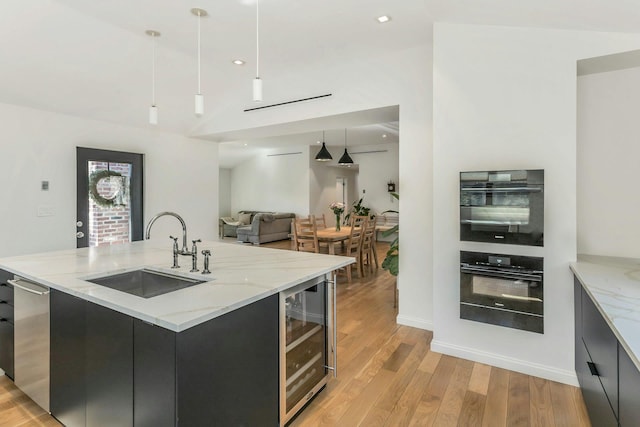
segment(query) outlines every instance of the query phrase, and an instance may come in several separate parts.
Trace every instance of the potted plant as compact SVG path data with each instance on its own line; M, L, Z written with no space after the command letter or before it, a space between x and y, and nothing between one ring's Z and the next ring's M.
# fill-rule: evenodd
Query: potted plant
M363 205L363 198L360 198L359 200L353 203L350 211L345 216L344 221L346 225L348 223L352 214L355 216L368 216L370 212L371 208L367 207Z
M390 272L392 275L397 277L398 273L399 253L399 233L398 236L391 242L390 247L386 254L385 258L382 263L382 268ZM399 225L396 225L381 234L385 237L387 237L399 231ZM391 194L395 199L399 200L399 194L394 192L389 194ZM390 212L395 213L400 213L395 210L388 210L382 213Z

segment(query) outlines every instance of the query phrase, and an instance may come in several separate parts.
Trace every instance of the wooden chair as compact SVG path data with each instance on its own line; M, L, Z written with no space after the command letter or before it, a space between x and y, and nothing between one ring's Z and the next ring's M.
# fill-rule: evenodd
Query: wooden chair
M369 270L373 272L373 265L377 269L379 266L376 248L376 240L375 236L376 230L377 217L367 220L364 230L361 249L361 259L363 271L365 265L369 265Z
M355 257L356 261L355 263L359 277L363 277L361 258L361 250L362 238L364 229L361 227L352 227L350 233L345 250L345 252L340 255ZM354 264L350 264L344 268L346 273L347 280L350 284L352 280L352 268Z
M292 226L294 243L294 247L296 251L314 252L319 254L319 244L317 236L317 229L314 215L310 215L310 218L297 218L292 221Z
M315 216L316 224L317 228L327 228L326 223L325 214L321 214L323 215L319 215ZM313 215L309 215L310 218Z
M369 218L368 216L357 216L355 215L351 217L350 226L353 228L362 228L364 224L365 225Z

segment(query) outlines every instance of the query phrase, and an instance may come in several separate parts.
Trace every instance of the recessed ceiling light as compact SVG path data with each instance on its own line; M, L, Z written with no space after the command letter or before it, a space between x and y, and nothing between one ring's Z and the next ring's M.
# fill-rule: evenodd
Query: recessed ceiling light
M315 142L318 144L320 144L322 142L318 140L318 141Z
M382 138L387 138L387 134L382 134Z
M381 23L385 23L389 21L390 21L391 18L390 17L386 15L382 15L382 16L377 17L378 22Z
M249 144L245 143L244 142L244 146L247 146Z
M236 59L232 61L234 63L232 64L239 65L244 65L245 63L246 62L240 59Z

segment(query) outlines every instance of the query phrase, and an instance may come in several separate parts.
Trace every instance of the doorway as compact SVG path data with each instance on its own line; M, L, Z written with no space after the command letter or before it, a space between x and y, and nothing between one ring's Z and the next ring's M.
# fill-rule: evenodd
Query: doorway
M77 247L81 248L126 243L143 239L143 164L144 158L142 154L77 147Z

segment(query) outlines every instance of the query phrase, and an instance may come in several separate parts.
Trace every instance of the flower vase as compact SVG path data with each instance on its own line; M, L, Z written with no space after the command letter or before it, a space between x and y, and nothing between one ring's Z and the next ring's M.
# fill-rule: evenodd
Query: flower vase
M336 214L336 231L340 231L340 228L341 218L340 214Z

